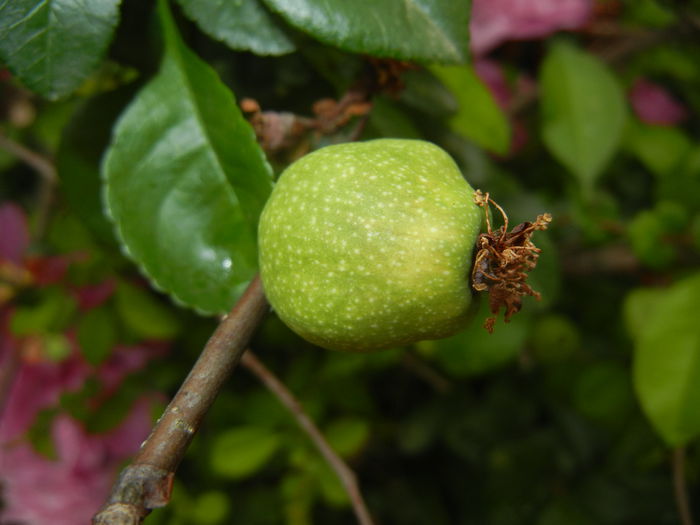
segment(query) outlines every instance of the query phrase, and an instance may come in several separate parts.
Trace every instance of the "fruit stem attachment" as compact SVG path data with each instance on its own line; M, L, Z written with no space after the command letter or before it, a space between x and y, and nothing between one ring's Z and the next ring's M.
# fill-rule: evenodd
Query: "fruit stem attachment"
M257 275L229 314L225 316L205 346L196 363L133 460L120 474L104 507L93 518L93 525L138 525L153 508L165 506L169 501L175 472L191 441L225 381L238 363L254 332L270 309Z

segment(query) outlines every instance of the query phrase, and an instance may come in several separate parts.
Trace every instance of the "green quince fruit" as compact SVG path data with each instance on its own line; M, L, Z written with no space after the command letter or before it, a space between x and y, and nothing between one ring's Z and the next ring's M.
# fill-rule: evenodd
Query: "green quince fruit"
M371 141L327 146L300 159L284 170L263 211L259 226L259 245L261 277L268 300L281 319L302 337L324 348L354 351L366 351L399 346L426 339L442 338L458 332L469 320L468 309L471 301L470 278L473 248L480 229L483 212L474 202L472 190L449 155L438 146L419 140L380 139Z

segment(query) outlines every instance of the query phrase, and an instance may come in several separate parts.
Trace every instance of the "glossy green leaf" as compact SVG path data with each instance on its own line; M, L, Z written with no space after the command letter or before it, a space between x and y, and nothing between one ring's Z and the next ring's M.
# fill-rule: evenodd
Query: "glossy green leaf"
M116 321L113 312L106 308L97 308L87 312L80 317L77 328L77 338L82 354L89 363L96 365L100 363L109 356L110 352L117 340L117 332Z
M96 67L104 54L119 20L119 0L93 0L88 2L76 0L6 0L0 3L0 58L29 88L50 99L56 99L73 91L85 80Z
M465 61L468 55L468 33L470 2L466 0L387 0L380 2L369 0L357 0L350 2L343 0L262 0L272 9L276 11L292 25L325 43L334 45L349 51L406 60L458 63Z
M589 192L617 149L627 115L623 91L614 76L598 58L565 42L558 42L553 45L543 63L540 76L542 117L542 133L545 144L550 151L578 180L584 191Z
M289 53L295 50L295 46L264 6L257 0L232 1L190 0L178 0L188 17L195 21L203 31L212 37L225 43L233 49L251 51L260 55L279 55Z
M118 284L115 293L116 309L124 325L135 339L150 339L165 340L170 339L178 333L180 324L175 314L165 305L160 302L147 290L141 289L123 282Z
M139 94L120 119L102 170L107 183L106 200L120 238L128 254L141 266L154 284L185 304L207 313L226 311L233 305L257 269L256 233L258 216L271 188L271 171L248 123L243 119L232 94L220 81L212 69L195 56L182 42L165 3L161 2L160 14L165 38L165 56L159 73Z
M646 317L645 324L631 334L635 337L636 348L633 365L635 388L643 409L658 432L670 446L680 446L700 435L700 346L700 325L697 320L700 309L700 273L677 283L666 291ZM639 296L641 301L646 301L649 296ZM628 309L639 310L633 306Z
M230 478L243 478L261 469L278 449L281 443L280 436L263 427L248 426L231 429L218 435L215 439L210 454L210 463L213 471L218 474Z
M472 140L483 147L497 153L504 154L508 152L511 132L509 122L489 91L470 65L466 65L460 66L444 66L431 68L431 70L453 94L457 101L458 107L457 113L452 116L450 123L453 130Z

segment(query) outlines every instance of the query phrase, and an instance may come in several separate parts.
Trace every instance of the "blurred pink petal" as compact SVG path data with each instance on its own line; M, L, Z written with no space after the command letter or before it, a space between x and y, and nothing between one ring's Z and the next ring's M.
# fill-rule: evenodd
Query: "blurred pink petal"
M62 281L71 263L80 259L80 255L76 253L71 254L38 257L27 260L26 265L29 270L33 275L35 284L39 286L44 286Z
M123 380L128 375L144 368L151 359L163 355L167 349L167 344L155 343L148 343L135 346L119 346L115 347L110 356L98 369L97 374L105 389L108 393L114 390Z
M507 113L510 120L512 132L509 155L516 153L527 143L528 137L527 127L514 116L510 112L516 97L535 90L536 87L531 79L524 75L519 75L512 87L508 82L502 66L495 61L483 58L477 60L474 65L477 74L487 87L502 110Z
M501 109L507 110L511 101L513 94L511 89L507 82L501 66L496 61L485 59L478 59L474 65L476 73L488 88Z
M26 444L0 447L0 480L3 484L6 507L3 512L3 520L9 522L14 520L29 525L66 525L87 524L106 497L118 467L122 461L135 452L150 430L149 402L144 398L135 404L126 420L115 431L102 435L88 435L77 422L66 416L58 416L54 422L52 435L58 459L53 461L39 455Z
M101 305L113 295L115 288L115 281L111 279L98 284L85 286L74 290L74 294L78 302L80 309L84 311L95 308Z
M629 94L632 106L638 118L643 122L648 124L665 125L674 125L684 120L687 116L686 108L681 104L666 90L660 86L644 79L638 79L634 84Z
M21 263L29 245L29 233L26 215L20 207L13 203L3 203L0 207L0 259L5 259L17 264Z
M483 55L504 41L544 37L559 30L579 28L587 22L592 12L592 0L474 0L470 24L471 36L471 49L475 55Z
M26 431L31 425L35 417L40 410L53 406L57 403L61 394L66 391L74 391L81 387L90 372L89 366L79 357L75 356L58 363L52 362L22 363L18 369L3 412L0 418L0 443L17 437ZM0 337L4 338L8 336L2 333Z

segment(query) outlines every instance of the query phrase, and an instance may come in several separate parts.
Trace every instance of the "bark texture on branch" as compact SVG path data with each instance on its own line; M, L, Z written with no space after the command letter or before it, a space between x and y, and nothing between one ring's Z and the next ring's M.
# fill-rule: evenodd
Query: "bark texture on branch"
M93 519L93 525L134 525L140 523L151 509L166 505L169 500L174 474L191 441L224 382L238 363L256 329L270 308L264 296L260 279L256 276L231 312L222 320L204 348L196 363L135 457L131 465L125 468L118 479L106 504Z

